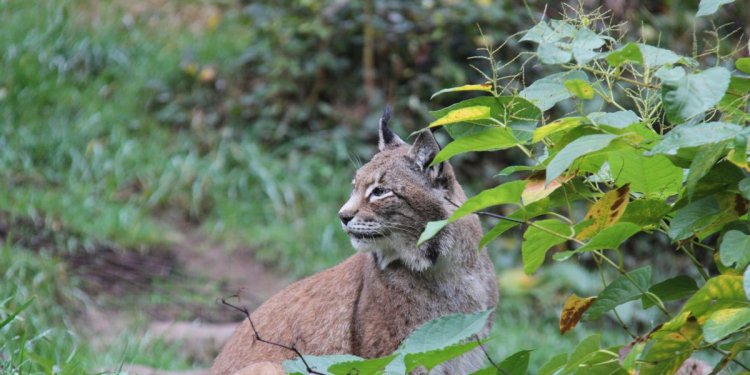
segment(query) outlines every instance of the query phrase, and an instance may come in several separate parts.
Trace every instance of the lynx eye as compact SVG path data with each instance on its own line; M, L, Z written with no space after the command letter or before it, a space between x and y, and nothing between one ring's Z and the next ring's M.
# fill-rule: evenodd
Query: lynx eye
M377 186L371 190L369 197L372 199L373 198L378 198L382 197L386 195L391 191L387 189L379 186Z

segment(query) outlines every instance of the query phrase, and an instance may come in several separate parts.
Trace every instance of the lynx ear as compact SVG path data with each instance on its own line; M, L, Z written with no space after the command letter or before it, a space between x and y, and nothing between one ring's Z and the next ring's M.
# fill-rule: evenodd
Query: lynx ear
M442 163L430 167L430 164L435 157L440 151L440 147L431 131L426 130L418 134L416 140L415 138L414 143L409 150L409 155L417 164L422 171L427 171L430 169L434 169L438 171L442 170Z
M379 141L378 145L379 151L382 151L389 148L395 148L406 143L400 138L388 127L388 123L390 119L391 111L391 106L386 106L381 117L379 125Z

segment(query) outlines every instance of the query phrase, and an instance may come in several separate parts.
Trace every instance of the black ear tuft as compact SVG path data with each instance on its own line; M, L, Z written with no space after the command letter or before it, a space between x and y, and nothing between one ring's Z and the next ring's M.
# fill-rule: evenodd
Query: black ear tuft
M379 127L379 142L378 147L380 151L382 151L387 148L397 147L405 143L388 127L388 123L390 119L391 115L391 108L388 104L384 109L383 113L380 120Z
M390 119L392 109L391 109L390 105L386 105L381 116L379 125L384 144L389 144L392 140L394 135L390 128L388 127L388 123Z

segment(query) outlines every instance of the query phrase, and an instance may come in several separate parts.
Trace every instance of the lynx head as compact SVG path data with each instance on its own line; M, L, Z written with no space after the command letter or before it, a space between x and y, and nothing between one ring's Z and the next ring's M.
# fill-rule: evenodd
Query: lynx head
M456 180L451 166L445 161L431 166L433 159L440 149L432 133L428 131L420 132L412 145L408 145L388 128L390 110L386 108L379 126L379 152L355 173L351 196L341 209L338 216L356 251L373 252L379 267L384 270L388 265L397 260L413 271L423 271L436 264L446 248L453 246L454 239L445 230L431 240L417 246L417 240L428 222L446 219L455 208L465 200L465 195Z

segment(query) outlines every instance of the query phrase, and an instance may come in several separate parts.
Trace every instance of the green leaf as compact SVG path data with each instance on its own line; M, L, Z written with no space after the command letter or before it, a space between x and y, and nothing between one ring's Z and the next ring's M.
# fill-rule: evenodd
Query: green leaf
M727 155L727 160L736 165L746 170L750 170L750 168L748 165L748 152L747 154L748 141L747 137L743 133L735 137L733 148Z
M399 346L398 352L402 354L423 353L442 349L448 346L458 344L478 333L486 326L488 318L492 313L494 309L466 314L449 314L430 321L424 324L411 333Z
M470 198L461 205L451 216L447 222L454 222L462 217L482 209L493 206L503 204L519 204L523 190L527 182L523 179L506 183L491 189L485 190L475 196Z
M417 244L419 245L432 238L448 224L458 220L467 215L482 209L496 205L507 204L520 204L522 194L527 182L526 180L516 180L500 185L494 188L485 190L464 202L448 219L439 221L429 222L418 240Z
M724 154L726 146L725 142L721 142L719 143L711 144L704 147L700 148L691 163L686 183L686 188L688 193L688 197L691 198L695 192L696 186L699 180L704 177Z
M626 240L637 233L641 231L641 227L635 224L627 222L618 222L612 226L604 229L599 232L587 243L583 246L575 250L575 252L580 253L590 251L605 249L616 249Z
M488 83L484 84L474 84L466 85L450 88L443 89L433 94L430 98L430 101L436 97L441 94L445 93L454 92L471 91L475 91L492 92L492 85Z
M543 164L539 164L534 166L518 165L514 165L506 167L499 172L496 176L508 176L514 173L522 171L536 171L544 169Z
M739 70L743 72L743 73L750 74L750 57L739 58L735 63L735 67Z
M715 221L714 221L696 233L697 239L702 240L708 236L721 230L728 224L737 220L740 216L740 214L746 214L748 206L746 201L737 194L729 191L715 193L719 203L719 207L723 214L718 216Z
M346 361L337 363L332 365L328 368L328 372L334 375L363 374L373 374L382 373L385 368L393 361L396 356L395 354L386 357L370 359L365 359L353 361Z
M450 111L443 116L430 123L428 127L430 128L440 126L456 123L483 120L487 120L492 119L490 107L479 105L474 106L467 106L455 109Z
M521 39L521 41L531 41L539 44L547 42L548 43L555 42L567 38L572 38L575 31L573 26L558 20L553 20L551 25L544 21L542 21L530 29Z
M673 65L681 62L694 63L693 60L677 54L670 50L656 47L645 44L637 43L643 59L643 65L650 68L666 65Z
M449 159L453 156L462 153L473 151L491 151L504 149L515 146L520 143L514 136L511 130L506 127L492 127L486 130L459 138L450 143L436 155L431 164L434 165Z
M744 198L750 200L750 177L745 178L739 182L738 186L741 193Z
M595 134L580 137L567 145L558 153L554 156L548 165L546 176L546 183L550 182L559 176L578 158L584 155L592 153L603 149L607 147L613 139L617 137L616 135L606 134Z
M630 64L643 65L650 68L654 68L665 65L674 65L680 63L691 65L695 65L696 61L690 58L679 55L668 49L661 48L641 43L629 43L613 51L599 55L605 58L609 65L616 67L626 64Z
M750 267L745 270L745 271L743 275L743 291L744 289L746 299L750 300Z
M479 370L472 373L469 375L497 375L498 371L494 366L490 366Z
M714 14L718 10L720 6L734 2L734 0L701 0L698 11L696 14L697 17L705 16Z
M650 341L652 344L641 358L640 375L655 375L672 374L676 373L684 361L691 356L692 353L699 348L702 337L701 329L698 323L688 314L682 314L663 325L661 329L652 334Z
M412 353L404 355L404 362L406 366L406 372L409 373L416 368L420 366L424 366L429 371L440 364L470 351L479 346L479 342L475 340L451 345L425 352L416 353ZM364 374L373 372L358 372ZM350 372L344 374L352 374Z
M698 319L701 324L707 319L710 314L721 309L732 308L750 307L750 303L746 297L744 292L742 276L726 275L719 275L710 279L686 302L681 311L681 313L689 312Z
M658 226L662 218L671 211L671 206L662 200L658 199L638 199L630 202L619 222L630 222L638 225L644 228Z
M566 242L566 238L573 234L572 228L568 225L560 221L553 219L534 221L535 226L530 226L523 235L522 254L525 274L532 274L543 264L547 250L551 247ZM536 228L541 227L542 229ZM558 235L552 234L557 233Z
M691 295L698 290L697 284L693 278L684 275L680 275L655 284L648 291L656 296L663 302L678 300ZM640 297L644 310L649 308L654 305L653 300L645 296Z
M633 346L628 353L624 360L621 361L624 369L628 370L630 374L635 373L637 360L645 348L646 343L638 343Z
M496 366L501 370L501 373L520 375L526 374L528 368L530 357L531 350L522 350L513 354L506 358Z
M578 79L572 79L564 82L564 85L567 91L572 95L580 99L588 100L593 99L594 95L594 89L586 80Z
M681 189L683 177L683 169L675 166L668 158L662 155L646 156L641 151L631 148L627 148L621 151L610 153L608 159L610 166L610 172L614 178L617 185L630 184L631 191L642 193L645 197L664 198L675 194Z
M707 343L715 343L728 336L736 332L746 325L750 323L750 308L735 308L733 309L727 309L719 310L710 315L710 316L703 326L704 336Z
M432 127L463 122L488 126L495 126L499 123L513 127L528 124L535 125L541 113L533 104L518 96L503 96L497 97L483 96L462 101L440 110L429 112L437 119L428 126Z
M600 349L601 336L598 334L594 334L579 342L579 343L570 355L566 364L562 372L564 374L569 373L573 370L577 369L579 365L585 362L588 357Z
M519 96L526 99L541 110L545 111L551 108L557 103L571 97L571 95L564 86L564 82L569 79L577 79L588 80L586 74L580 71L569 71L550 75L536 81L519 93Z
M515 138L525 142L531 138L531 134L541 115L541 111L533 104L520 96L509 96L491 97L485 96L465 100L442 109L430 112L437 120L429 126L451 125L446 127L452 138L456 139L486 130L486 127L502 125L509 127L513 130ZM489 107L489 113L487 117L483 111L480 117L476 107ZM473 119L462 117L465 116L471 117L474 111L477 116ZM459 111L470 108L468 113L453 111Z
M664 139L651 150L652 153L675 155L679 149L699 146L716 143L726 140L733 139L739 134L743 133L743 128L735 124L719 122L711 122L694 125L680 125L671 130L664 138Z
M607 54L605 58L608 64L615 67L625 64L643 64L643 58L640 47L635 43L629 43L624 46L618 49Z
M741 270L746 268L750 261L750 236L737 230L729 230L724 235L720 247L720 259L723 264L728 267L734 267Z
M637 299L646 291L649 289L651 277L651 267L647 266L626 273L635 283L634 285L626 276L622 275L617 278L608 285L597 297L597 299L588 310L585 315L586 320L594 320L598 319L606 312L613 309L621 304Z
M572 46L563 40L567 40L574 37L576 30L572 25L554 19L549 25L544 20L536 25L525 34L521 41L531 41L539 44L537 52L542 63L549 64L561 64L569 61L572 55Z
M541 62L545 64L556 65L567 63L572 58L571 47L569 44L560 42L542 42L537 49L537 53Z
M522 207L508 216L508 218L519 220L527 220L546 213L549 205L543 200ZM492 229L485 233L480 242L479 246L480 250L490 242L508 230L520 224L517 222L509 220L500 220Z
M578 63L580 65L584 65L596 57L599 54L594 50L601 47L605 44L605 40L597 34L586 27L579 29L575 34L571 46L574 58Z
M667 117L672 124L680 124L707 111L717 104L724 96L729 86L731 74L728 70L722 67L716 67L708 69L696 74L686 74L683 67L669 68L662 67L655 75L662 80L662 99Z
M310 356L305 355L305 359L310 367L311 368L319 372L325 372L330 367L338 363L358 361L363 361L363 358L345 354L343 355ZM299 357L293 360L287 360L283 362L283 366L285 373L290 374L300 374L298 375L309 374L305 365Z
M567 117L555 121L544 126L538 128L534 131L532 141L537 142L553 134L577 127L581 125L589 123L589 121L584 117ZM569 81L566 81L566 85Z
M617 347L601 349L587 356L583 362L579 366L575 374L580 375L630 375L619 363L619 355L615 353L621 348Z
M683 240L689 237L712 224L723 212L716 197L713 194L699 200L692 202L676 211L672 220L667 234L675 241Z
M748 93L750 93L750 78L736 76L732 76L726 93L719 103L718 107L723 113L722 120L731 122L742 123L750 121L750 114L747 113L748 103Z
M416 245L420 245L425 242L432 238L449 223L448 219L444 220L428 222L424 230L421 234Z
M625 111L621 111L609 113L601 112L596 112L592 113L587 116L589 120L598 126L606 126L619 129L624 129L640 122L640 118L632 110L627 110Z
M568 355L567 353L559 353L548 360L539 370L537 374L540 375L551 375L556 374L559 369L560 369L567 363Z

